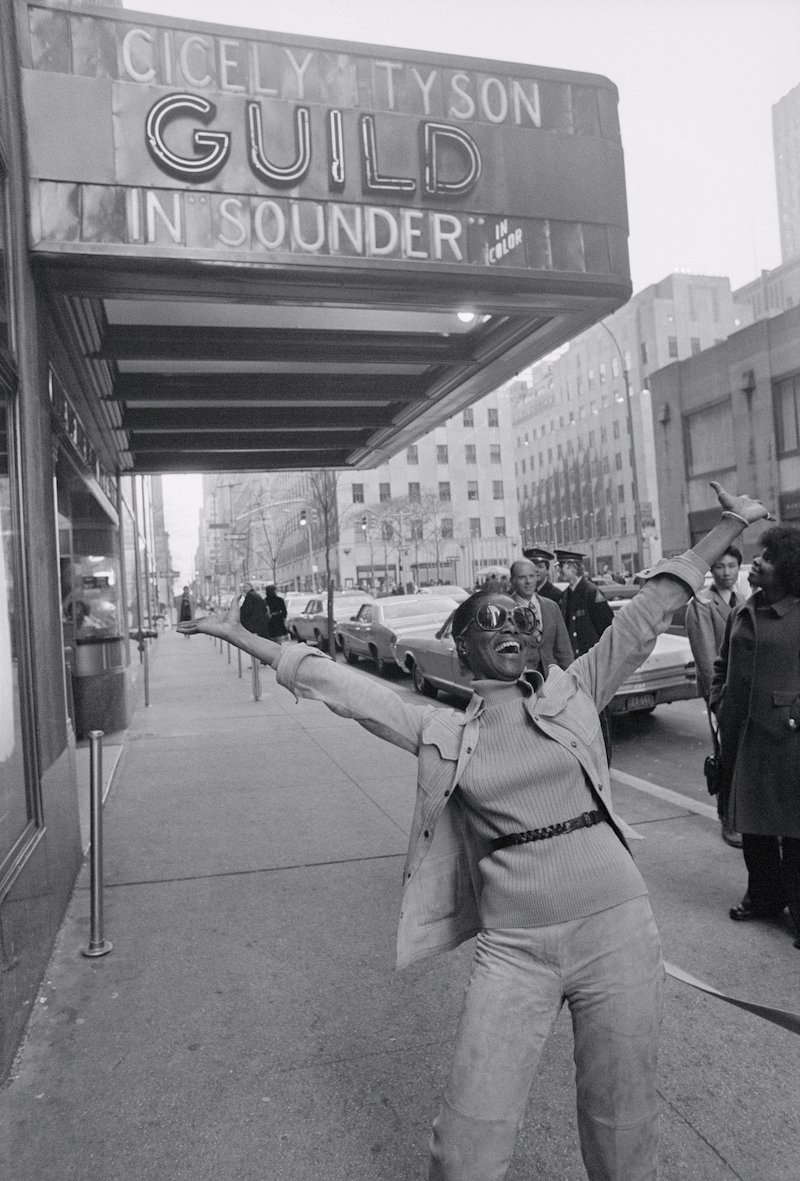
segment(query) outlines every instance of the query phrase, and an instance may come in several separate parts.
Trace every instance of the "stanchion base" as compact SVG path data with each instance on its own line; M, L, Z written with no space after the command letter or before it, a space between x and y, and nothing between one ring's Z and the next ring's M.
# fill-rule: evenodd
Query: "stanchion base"
M95 946L90 945L89 948L81 949L81 953L84 957L91 958L101 957L109 953L113 949L113 944L105 939L102 943Z

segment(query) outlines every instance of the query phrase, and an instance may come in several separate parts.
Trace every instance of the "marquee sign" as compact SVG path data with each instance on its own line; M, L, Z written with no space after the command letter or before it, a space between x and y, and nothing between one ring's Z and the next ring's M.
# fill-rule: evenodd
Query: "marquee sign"
M613 84L600 76L196 24L113 9L89 15L51 3L28 6L30 38L23 55L23 87L32 181L32 236L37 252L129 255L314 266L495 271L513 276L546 271L628 280L627 233L623 162Z

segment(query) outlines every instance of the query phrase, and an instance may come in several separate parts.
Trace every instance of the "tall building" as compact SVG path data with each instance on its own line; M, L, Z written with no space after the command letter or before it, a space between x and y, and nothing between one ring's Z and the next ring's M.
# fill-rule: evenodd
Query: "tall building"
M744 285L733 293L736 318L736 327L746 327L752 322L776 316L793 307L800 305L800 255L771 270L763 270L757 278Z
M659 559L661 552L660 517L648 375L673 361L692 356L726 339L737 326L728 278L675 273L635 295L627 305L535 366L514 387L515 476L523 544L575 548L586 554L591 571L625 574Z
M800 256L800 84L772 106L773 135L782 261L785 263Z
M482 568L495 564L507 565L521 553L514 483L510 385L484 398L375 469L333 472L291 471L268 474L247 473L204 477L204 496L198 566L204 597L224 596L245 575L255 583L273 581L285 588L308 590L321 587L327 570L326 547L333 579L338 587L366 586L377 591L400 585L455 582L471 587Z

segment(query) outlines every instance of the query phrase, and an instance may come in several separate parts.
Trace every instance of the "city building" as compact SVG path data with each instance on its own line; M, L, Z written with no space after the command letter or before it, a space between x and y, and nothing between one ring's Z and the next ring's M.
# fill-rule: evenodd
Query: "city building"
M771 270L762 270L759 276L736 290L733 294L737 329L755 321L779 315L786 310L800 305L800 255L785 262Z
M515 475L523 546L542 544L552 547L575 548L586 554L590 571L626 575L657 560L661 554L660 512L649 376L672 360L697 355L726 339L737 324L728 278L675 273L639 292L624 307L530 369L523 380L512 385Z
M782 262L786 263L800 256L800 84L776 103L772 108L773 138Z
M325 535L327 522L330 574L339 589L359 586L379 590L410 584L423 585L441 582L472 586L484 567L508 564L521 554L512 457L511 388L508 384L408 446L380 467L361 471L341 470L326 476L324 472L241 473L232 486L231 477L206 476L198 563L199 583L206 598L232 587L231 570L257 583L272 581L287 589L310 590L323 585L327 570Z
M718 502L708 482L713 479L736 491L745 491L763 501L780 522L800 523L800 306L747 326L713 348L650 375L660 501L664 509L661 522L664 554L677 554L705 534L719 516ZM750 529L743 536L743 551L747 560L756 551L758 530Z

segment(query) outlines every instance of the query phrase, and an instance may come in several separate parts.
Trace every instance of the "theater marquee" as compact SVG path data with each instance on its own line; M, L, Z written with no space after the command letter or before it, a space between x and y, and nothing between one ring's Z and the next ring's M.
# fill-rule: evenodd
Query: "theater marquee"
M525 65L217 26L59 0L15 0L21 19L22 86L30 177L31 247L56 320L101 396L103 414L120 445L120 468L140 471L253 471L376 466L620 305L630 296L624 168L614 84L604 77Z
M136 254L299 265L492 270L509 273L553 271L627 278L627 227L615 87L604 78L500 63L438 58L430 54L333 43L169 22L125 12L96 16L34 5L29 7L30 59L23 76L33 187L32 229L35 247L43 251Z

